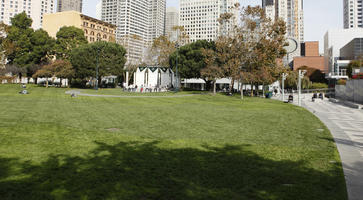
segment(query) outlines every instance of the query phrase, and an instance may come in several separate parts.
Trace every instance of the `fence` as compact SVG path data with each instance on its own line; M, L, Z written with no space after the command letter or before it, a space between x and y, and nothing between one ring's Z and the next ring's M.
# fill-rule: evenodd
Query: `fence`
M344 100L363 104L363 80L359 79L357 80L348 80L346 84L347 85L337 85L336 88L336 98Z

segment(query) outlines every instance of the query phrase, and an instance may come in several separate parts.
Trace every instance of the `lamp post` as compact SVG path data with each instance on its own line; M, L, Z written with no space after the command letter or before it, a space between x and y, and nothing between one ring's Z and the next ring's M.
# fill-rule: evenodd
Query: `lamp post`
M176 87L175 91L178 92L179 90L179 84L178 69L178 52L179 44L177 43L176 42L175 46L177 50L176 53L177 51L176 58Z
M304 76L306 72L306 70L299 70L298 83L298 105L301 106L301 86L302 88L301 84L301 80Z
M285 81L288 75L289 74L283 73L282 78L282 101L284 102L285 101L285 97L284 88L285 87L284 84Z

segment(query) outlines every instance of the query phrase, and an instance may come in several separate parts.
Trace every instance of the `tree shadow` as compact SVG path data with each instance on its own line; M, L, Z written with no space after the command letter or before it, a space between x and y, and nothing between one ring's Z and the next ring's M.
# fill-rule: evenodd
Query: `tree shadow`
M253 152L246 150L246 146L226 146L219 148L206 146L202 149L185 148L181 149L163 149L158 147L158 142L144 143L131 142L112 145L97 143L98 147L86 157L71 157L63 155L52 155L43 163L35 165L28 162L22 163L18 161L16 165L22 166L22 173L26 175L16 179L7 179L11 167L15 162L0 158L0 199L22 200L27 199L85 199L90 200L97 199L120 199L145 200L154 199L161 200L212 199L220 200L225 199L255 200L270 199L316 200L321 199L328 200L347 200L344 179L340 165L336 163L330 172L323 172L308 168L303 162L281 161L275 161L266 159Z

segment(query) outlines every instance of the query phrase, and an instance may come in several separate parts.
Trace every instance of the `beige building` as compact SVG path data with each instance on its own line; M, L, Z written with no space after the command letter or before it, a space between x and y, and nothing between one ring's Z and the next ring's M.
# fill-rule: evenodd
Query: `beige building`
M114 42L115 38L116 26L106 22L87 16L75 11L67 11L65 12L59 12L57 13L44 15L43 28L50 36L55 38L57 33L61 27L68 26L74 26L83 30L85 34L86 39L90 42L101 41L105 41Z

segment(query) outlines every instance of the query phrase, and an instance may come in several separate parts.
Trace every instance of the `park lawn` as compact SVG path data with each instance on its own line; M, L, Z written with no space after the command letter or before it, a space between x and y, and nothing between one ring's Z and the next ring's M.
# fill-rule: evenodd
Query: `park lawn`
M271 100L256 98L248 98L242 101L235 97L203 95L174 98L137 98L71 97L65 94L66 89L29 86L29 95L19 95L20 85L0 85L0 200L13 199L18 200L31 199L80 199L181 200L190 199L241 200L347 200L345 183L339 155L330 133L320 121L305 109Z
M198 91L181 91L177 93L173 91L165 92L142 92L144 93L136 92L130 92L124 91L120 88L101 88L97 90L93 89L76 89L74 90L87 94L103 95L107 95L130 96L175 96L186 95L203 94L207 94L206 92Z

